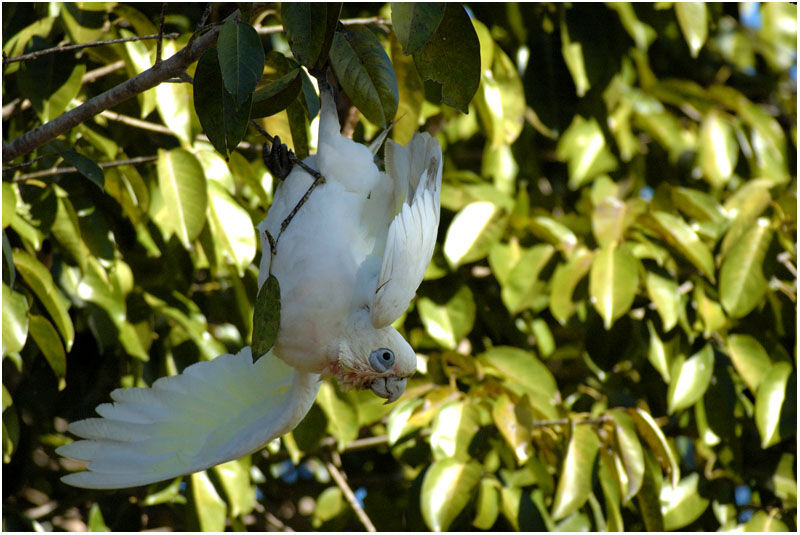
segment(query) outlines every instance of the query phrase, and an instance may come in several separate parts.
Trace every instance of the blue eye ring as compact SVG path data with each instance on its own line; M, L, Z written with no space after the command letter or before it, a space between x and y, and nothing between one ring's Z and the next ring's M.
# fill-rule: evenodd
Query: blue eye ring
M369 359L369 364L374 371L378 373L384 373L388 371L393 367L395 360L395 355L389 348L381 348L371 352Z

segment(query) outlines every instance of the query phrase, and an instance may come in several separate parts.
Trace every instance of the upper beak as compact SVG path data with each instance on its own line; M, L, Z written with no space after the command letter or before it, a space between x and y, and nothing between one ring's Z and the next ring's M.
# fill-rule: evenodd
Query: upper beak
M407 381L406 377L401 378L393 376L381 377L374 380L370 386L373 392L380 397L387 399L386 404L394 402L404 393Z

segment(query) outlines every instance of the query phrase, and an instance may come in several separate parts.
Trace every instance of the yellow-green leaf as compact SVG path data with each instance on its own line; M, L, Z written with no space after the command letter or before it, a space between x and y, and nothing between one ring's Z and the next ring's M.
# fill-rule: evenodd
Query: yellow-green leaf
M436 531L446 531L452 522L471 499L474 490L480 481L481 473L481 465L473 461L462 462L452 458L444 458L431 464L424 476L422 486L420 499L423 519L430 529Z
M565 518L583 505L588 498L592 488L592 474L594 462L600 443L596 433L592 427L587 425L573 425L572 434L562 466L553 504L552 515L554 520L559 520Z

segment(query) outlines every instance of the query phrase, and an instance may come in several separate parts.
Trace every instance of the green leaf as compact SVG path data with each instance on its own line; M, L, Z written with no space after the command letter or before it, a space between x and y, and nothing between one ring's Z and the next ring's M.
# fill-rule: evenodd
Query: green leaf
M419 427L408 423L409 419L417 408L423 403L423 400L418 398L411 398L397 403L397 406L393 409L388 418L387 425L387 436L389 445L394 445L403 437L417 429Z
M617 478L615 466L615 456L608 454L601 448L601 458L598 473L598 477L604 496L606 515L606 529L609 531L624 531L624 524L621 513L620 507L622 500Z
M765 265L765 261L769 247L773 237L773 231L768 220L760 217L756 222L730 249L726 255L720 270L720 278L719 287L721 304L729 315L734 318L742 318L763 302L764 295L768 288L769 268Z
M552 218L545 216L534 216L529 222L529 227L533 235L552 244L567 255L571 254L578 244L578 240L574 232L566 226Z
M407 55L412 54L429 42L444 17L445 3L425 3L391 2L391 11L392 27L403 48L403 53Z
M634 410L629 409L628 411L632 418L640 435L647 443L656 459L664 470L671 481L673 487L677 485L680 479L680 474L678 462L672 449L668 443L663 433L650 414L642 409L638 408ZM647 478L647 469L646 468L645 481L645 485Z
M131 221L135 225L141 222L148 212L150 204L150 193L142 177L133 165L124 165L105 169L105 191L121 205L124 213Z
M69 163L70 163L77 168L80 173L102 189L104 188L105 183L105 179L103 171L98 164L85 156L71 150L60 153Z
M671 197L677 208L687 216L701 222L710 222L721 223L727 221L728 217L726 212L713 196L693 188L679 187L674 187L670 189Z
M577 114L571 124L560 138L556 150L557 157L562 161L567 162L569 177L569 189L576 190L596 177L617 167L617 160L611 152L596 118L585 119Z
M456 214L447 230L443 247L444 255L452 268L478 260L486 256L491 248L500 238L504 230L508 216L494 203L483 201L468 204Z
M709 500L698 493L697 485L700 476L695 472L682 479L676 487L662 486L660 500L662 504L664 523L664 529L668 531L679 530L697 520L708 507Z
M480 360L490 365L502 374L506 380L521 386L525 392L533 395L537 394L544 397L554 404L558 396L558 390L555 379L547 367L532 353L518 348L507 346L495 346L487 350L479 356Z
M705 43L708 35L708 12L705 4L700 2L677 2L674 7L681 31L688 46L692 57L697 58L700 50Z
M41 351L56 376L59 380L59 390L63 389L64 384L63 381L66 375L66 355L60 338L56 330L48 320L41 316L29 312L29 327L31 336Z
M481 478L481 465L473 461L465 463L452 458L446 458L434 462L428 469L423 479L420 499L423 518L430 529L436 531L446 531L450 525L471 499L474 490Z
M54 186L57 198L57 205L56 216L51 229L52 234L60 243L69 257L84 271L86 264L86 260L90 253L88 248L82 239L78 217L68 197L68 194L62 190L58 186Z
M238 275L242 277L246 268L251 264L256 252L256 237L249 214L223 188L213 181L208 181L208 223L217 246L222 249L229 260L236 268Z
M99 506L96 502L92 504L89 512L87 524L90 532L110 532L111 530L106 524Z
M183 244L185 248L189 249L193 240L197 237L205 224L207 202L207 192L205 176L201 165L194 155L183 149L173 149L168 151L161 149L158 152L157 170L159 186L162 193L167 210L167 219L170 231L176 234Z
M13 261L13 253L5 229L2 232L2 250L3 262L2 266L3 272L8 274L8 282L10 286L14 285L16 277L16 270Z
M426 98L437 97L432 100L436 105L442 102L467 114L469 104L478 88L481 73L480 54L480 43L472 22L462 5L455 3L446 3L445 11L440 24L428 42L412 55L418 72L426 87Z
M664 530L664 523L659 496L662 486L662 478L657 466L653 460L653 454L645 450L645 475L642 487L637 497L639 511L645 527L648 531L655 532L659 532ZM677 480L674 480L673 486L677 485Z
M554 272L551 281L551 287L559 290L550 292L550 310L556 320L564 326L577 308L578 304L573 299L573 295L577 286L590 270L593 263L594 254L586 249L581 249L564 264L560 264Z
M506 394L501 394L494 402L492 413L493 422L513 451L518 464L523 464L530 458L532 451L531 428L525 424L524 418L520 418L517 413L521 405L515 405ZM531 419L529 414L527 419Z
M10 289L4 282L2 285L2 344L3 356L16 353L22 350L25 344L27 338L29 323L27 311L29 306L27 301L23 295Z
M624 497L625 503L638 493L643 482L645 466L644 455L640 441L636 433L636 429L633 420L624 410L612 410L607 414L615 423L615 435L617 447L617 453L622 460L628 479L628 487Z
M736 370L752 392L756 393L762 380L773 364L767 352L757 340L751 336L743 334L731 334L725 339L729 356Z
M10 182L4 182L2 184L2 228L4 229L10 225L14 218L19 200L19 193L16 185Z
M424 92L423 83L419 76L414 65L413 57L404 55L401 46L393 32L389 37L391 49L390 53L392 63L398 83L398 92L399 100L398 104L397 121L391 132L394 141L405 146L412 138L414 134L418 129L421 117L420 116L424 99Z
M534 305L536 298L543 296L546 282L539 279L539 275L552 257L555 250L550 244L539 244L523 252L519 260L509 273L504 283L502 283L501 297L509 312L516 314Z
M562 48L561 50L564 61L572 77L578 97L583 97L591 87L587 72L585 61L585 56L582 43L571 38L570 33L565 16L561 16L560 31Z
M572 434L562 466L553 504L552 515L554 520L559 520L565 518L580 508L587 500L592 488L592 476L594 461L599 449L600 442L593 428L588 425L572 425Z
M646 275L645 282L646 287L649 298L655 306L661 318L663 331L668 332L678 323L680 304L680 296L677 282L673 279L656 272L648 270Z
M212 468L218 478L227 497L227 501L230 506L230 516L235 518L251 513L256 503L256 487L251 485L249 472L250 464L250 456L246 456L240 459L217 465Z
M769 512L761 510L756 511L748 522L744 524L743 530L747 532L789 532L790 530L784 522L775 517L779 514L778 509L774 509Z
M737 164L739 147L731 124L719 112L713 111L704 118L701 128L699 143L699 163L705 179L715 188L723 188L732 177ZM699 3L704 11L706 6Z
M227 158L229 153L233 151L244 136L251 114L251 101L248 95L241 105L237 105L233 96L225 89L216 49L207 49L198 62L195 73L194 94L195 110L205 133L217 151Z
M334 72L348 96L369 121L383 128L393 120L397 112L399 95L397 82L391 63L378 38L367 27L349 26L345 31L336 31L330 51L330 59Z
M684 222L681 218L668 213L655 210L645 220L646 224L655 230L669 244L677 250L706 276L709 281L714 282L714 262L711 252L706 244L702 242L692 228Z
M781 429L783 406L787 396L787 387L790 377L793 373L791 364L782 361L774 364L764 376L758 388L755 405L755 418L761 441L761 448L766 449L780 442L786 436L782 436ZM795 422L789 422L792 426Z
M128 64L128 71L130 75L137 75L151 68L153 64L155 46L153 42L143 41L130 41L124 43ZM140 118L147 117L156 107L157 94L155 88L151 88L144 92L137 95L140 109ZM135 37L136 34L124 28L119 28L120 36L124 38ZM137 30L140 35L151 35L158 32L154 26L152 31L147 31ZM114 10L128 10L135 12L136 10L128 6L122 5L118 5ZM153 26L151 22L143 15L139 14L149 26Z
M359 429L357 412L346 400L342 398L332 384L328 382L322 382L315 402L322 408L326 415L328 420L328 425L327 429L330 434L337 438L339 448L343 449L346 444L357 438Z
M670 383L670 371L672 359L672 349L674 344L670 342L663 342L654 327L652 321L648 321L647 324L650 335L648 353L648 359L653 366L661 375L665 383Z
M600 249L593 259L590 275L589 291L593 305L603 319L605 329L609 330L615 321L627 313L631 306L638 290L638 278L637 259L626 249L614 245Z
M701 398L710 384L714 367L714 352L711 344L706 344L702 349L687 359L681 356L673 361L670 375L672 379L670 382L667 394L668 410L669 414L691 406Z
M347 502L338 486L332 486L324 490L317 498L312 519L312 527L319 529L324 523L333 519L345 512L348 508Z
M185 83L162 83L156 86L156 107L163 122L178 138L184 147L192 146L193 140L191 100L192 102L192 90ZM168 58L178 52L178 41L164 40L163 45L162 57Z
M191 474L191 489L195 512L199 526L202 531L215 531L220 532L225 530L226 515L227 507L224 501L219 495L209 478L206 471L203 471Z
M472 293L467 285L462 285L458 291L445 303L439 304L426 297L421 297L417 302L417 310L428 334L442 346L449 349L455 349L458 344L472 329L475 320L476 308Z
M617 12L624 27L627 32L634 41L639 49L646 50L649 46L657 37L657 32L650 26L640 21L635 12L631 4L627 2L621 2L619 3L609 3L607 6Z
M73 70L64 84L59 87L43 102L41 115L43 122L47 122L61 115L67 108L73 99L77 97L80 91L83 77L86 72L86 64L79 64Z
M291 71L258 90L253 94L253 99L251 111L251 118L259 118L273 115L287 108L291 103L295 101L300 93L302 86L302 75L300 69L295 69Z
M71 304L58 289L53 280L51 273L35 257L23 250L15 250L13 256L16 269L28 286L44 306L55 324L64 342L67 352L71 349L75 334L73 324L68 311Z
M221 28L217 41L219 63L225 89L234 97L236 107L240 108L248 99L250 95L256 88L261 78L265 62L264 50L256 30L250 25L230 19Z
M325 63L329 52L338 21L338 17L341 9L341 3L312 3L288 2L281 4L281 18L289 45L295 58L303 65L310 69Z
M467 449L479 426L479 415L476 407L472 403L459 400L449 402L443 405L438 412L431 427L431 435L429 439L434 459L453 458L467 461L470 457Z
M279 283L276 277L270 274L268 278L259 290L254 307L252 335L252 352L254 356L254 360L265 354L273 346L276 339L280 322L280 290ZM268 250L262 254L270 254Z
M605 247L609 245L621 243L625 229L627 206L625 203L612 196L607 196L599 203L594 208L592 212L592 230L597 242L601 247Z
M472 525L481 530L490 530L495 523L499 514L499 506L500 498L497 481L489 478L483 478L480 483L475 509L477 510Z

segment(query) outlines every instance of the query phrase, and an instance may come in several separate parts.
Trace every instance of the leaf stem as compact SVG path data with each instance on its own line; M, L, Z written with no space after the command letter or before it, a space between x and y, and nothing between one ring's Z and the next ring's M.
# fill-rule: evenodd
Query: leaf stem
M335 482L339 487L361 522L369 532L376 532L376 528L367 514L359 503L343 475L331 461L326 460L325 464L328 471Z

